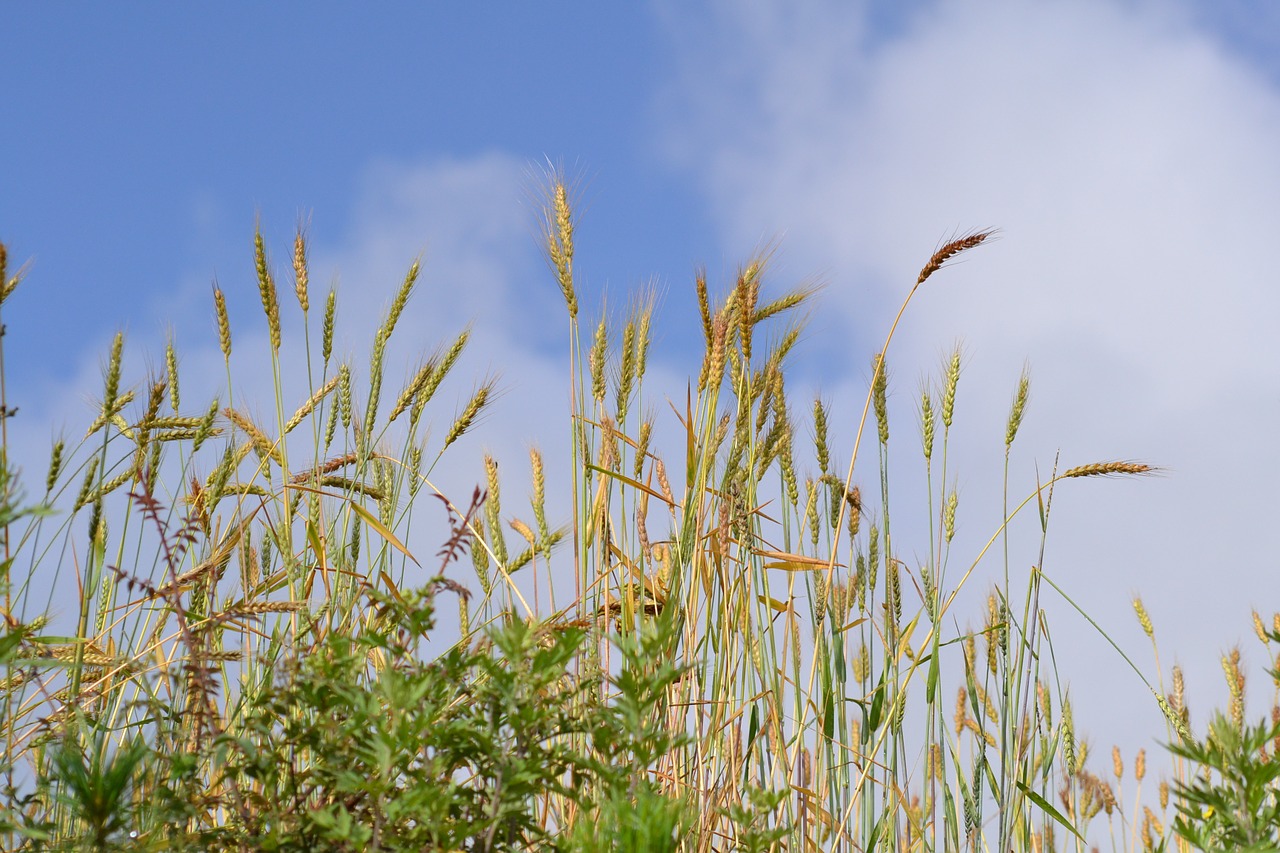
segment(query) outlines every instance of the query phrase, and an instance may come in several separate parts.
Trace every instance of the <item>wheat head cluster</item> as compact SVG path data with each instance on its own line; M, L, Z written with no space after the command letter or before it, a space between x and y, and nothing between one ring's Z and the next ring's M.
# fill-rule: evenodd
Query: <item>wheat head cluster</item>
M924 263L871 359L858 419L835 424L829 400L796 398L787 378L819 287L775 288L767 252L747 260L723 287L692 276L703 349L683 388L646 386L658 309L653 291L638 292L623 315L591 314L574 269L573 185L551 172L539 224L543 251L566 306L565 465L558 471L530 449L528 512L503 507L503 465L518 464L490 453L475 461L475 493L443 494L433 482L442 456L499 411L497 376L455 389L470 327L410 363L401 387L387 381L422 269L412 262L374 332L367 362L335 353L341 294L312 292L307 234L299 228L287 263L293 294L284 298L260 228L252 240L252 272L267 330L266 364L239 360L229 304L246 295L213 286L213 320L227 381L214 395L180 386L181 350L172 336L147 378L126 382L124 334L114 336L84 434L54 442L43 484L4 447L4 787L0 826L7 849L560 850L1161 850L1265 842L1244 825L1276 804L1276 776L1239 776L1244 803L1212 798L1235 778L1229 758L1273 769L1280 728L1249 725L1239 649L1222 658L1232 705L1196 737L1179 668L1146 683L1173 753L1169 778L1149 778L1146 751L1113 749L1104 770L1075 723L1069 673L1055 669L1049 604L1073 611L1070 591L1040 568L1056 488L1075 480L1151 474L1140 461L1084 461L1011 492L1009 465L1030 400L1029 374L1018 376L1004 431L1004 510L976 553L952 553L962 505L951 441L964 364L957 346L920 387L914 424L893 434L917 445L919 466L903 472L890 465L890 361L895 334L916 294L938 285L949 262L990 242L985 229L947 239ZM924 475L925 506L890 508L891 484ZM241 398L238 370L271 376L271 400ZM1039 553L1010 555L1013 525L1036 531ZM1280 623L1254 615L1256 633L1272 661ZM21 283L0 246L0 306ZM1155 629L1140 598L1133 609L1154 650ZM956 612L968 600L986 601L975 615ZM960 594L988 582L985 598Z

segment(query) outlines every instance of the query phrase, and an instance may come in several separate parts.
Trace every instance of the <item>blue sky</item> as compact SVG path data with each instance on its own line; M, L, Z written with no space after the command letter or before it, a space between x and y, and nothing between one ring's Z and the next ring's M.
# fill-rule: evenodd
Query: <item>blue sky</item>
M370 164L471 157L494 152L534 165L548 157L587 177L595 229L582 251L611 259L610 267L648 276L655 260L686 273L710 233L696 196L657 152L656 90L664 79L665 36L656 17L641 6L602 12L585 3L551 12L528 3L496 7L460 4L443 16L429 5L386 7L380 14L335 5L316 15L309 5L283 4L195 9L152 4L122 15L118 9L94 8L60 15L38 5L11 9L5 78L11 130L3 144L6 241L39 260L40 287L32 302L57 294L61 316L73 329L95 330L137 317L139 307L171 290L179 277L243 269L243 244L256 214L277 240L286 240L301 212L310 218L319 243L348 229ZM64 376L82 353L52 346L38 361ZM682 210L681 217L652 214L665 208Z
M295 223L308 220L317 283L335 281L354 328L347 350L362 357L370 328L411 259L423 254L425 283L411 318L426 350L469 321L478 335L461 389L488 369L502 372L509 393L467 453L487 448L518 458L531 440L555 456L562 426L564 322L561 298L534 245L530 192L548 159L579 178L583 205L578 260L587 305L621 307L637 284L654 283L666 306L651 386L681 389L699 345L691 319L691 270L704 263L720 282L755 249L776 242L773 287L815 279L827 285L796 369L802 387L822 392L848 424L864 393L867 363L914 274L941 239L970 227L1000 227L1001 239L929 283L891 352L904 495L912 499L912 413L919 382L957 338L967 355L958 437L962 524L977 545L991 532L1008 399L1024 362L1033 372L1033 402L1014 461L1014 481L1030 486L1060 450L1064 464L1135 457L1169 469L1159 480L1086 484L1058 495L1047 566L1150 672L1149 656L1128 605L1141 592L1160 632L1164 665L1180 660L1198 694L1224 698L1217 656L1242 641L1262 708L1261 650L1250 644L1249 609L1276 610L1275 561L1263 543L1273 525L1280 391L1274 244L1280 225L1280 15L1270 3L1091 0L1031 4L978 0L967 3L415 4L262 4L86 6L12 5L5 10L0 147L0 232L14 265L32 259L28 280L6 307L9 400L23 409L10 428L41 473L52 436L80 434L111 334L127 327L135 377L159 359L170 327L182 353L185 394L222 387L208 294L215 275L227 293L245 366L263 337L249 244L259 216L282 271ZM1059 665L1083 694L1108 698L1078 712L1101 745L1146 743L1164 731L1145 691L1094 633L1057 603Z

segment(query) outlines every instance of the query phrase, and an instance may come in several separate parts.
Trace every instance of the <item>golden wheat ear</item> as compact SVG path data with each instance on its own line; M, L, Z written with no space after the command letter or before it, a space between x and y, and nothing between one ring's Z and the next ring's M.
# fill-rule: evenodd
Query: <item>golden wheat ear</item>
M1159 469L1144 463L1125 461L1112 461L1108 462L1085 464L1069 469L1061 475L1060 479L1082 477L1129 475L1149 475L1158 473Z

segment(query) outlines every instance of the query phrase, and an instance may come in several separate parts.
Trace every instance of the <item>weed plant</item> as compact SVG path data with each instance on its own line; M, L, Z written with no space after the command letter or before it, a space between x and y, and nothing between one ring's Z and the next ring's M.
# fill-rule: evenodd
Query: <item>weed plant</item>
M294 347L308 385L288 388L280 291L260 232L253 239L254 268L270 343L273 411L258 419L237 399L227 296L215 286L214 313L228 380L220 398L183 402L176 343L167 344L162 369L134 389L122 380L123 335L114 337L93 419L80 442L54 444L43 492L27 510L4 458L0 467L0 528L4 536L4 791L0 827L6 849L271 850L1080 850L1103 812L1114 849L1238 849L1276 843L1275 727L1246 727L1241 714L1216 720L1203 741L1193 737L1180 688L1152 690L1165 715L1178 778L1160 786L1159 813L1136 797L1124 807L1120 751L1113 753L1115 785L1091 772L1054 659L1042 591L1061 591L1041 569L1054 490L1065 481L1149 474L1148 465L1120 460L1072 466L1015 492L1008 465L1029 400L1029 377L1018 378L1004 436L1005 515L977 554L951 554L960 505L950 442L963 361L957 348L920 395L915 431L928 484L926 543L899 544L904 510L890 503L888 361L895 330L913 298L950 260L990 240L985 230L947 241L926 261L875 357L860 420L833 427L825 401L794 401L785 379L813 288L769 295L767 256L750 259L722 292L695 276L704 352L685 389L645 388L655 301L643 295L618 327L583 315L574 270L575 217L564 181L552 174L541 236L567 315L571 516L562 528L546 518L547 471L534 451L532 518L511 518L503 511L498 459L484 457L483 484L468 503L439 496L430 480L435 463L491 406L494 380L481 381L437 442L426 429L428 405L468 344L467 330L423 359L393 397L384 386L387 347L419 276L413 263L376 331L362 384L354 363L334 359L337 293L312 313L306 238L298 232L290 261L303 334ZM990 563L1004 566L977 628L955 629L957 596ZM429 576L409 550L416 521L443 508L451 531ZM1041 549L1031 560L1010 557L1009 525L1035 510ZM427 652L442 595L457 602L460 630L439 652ZM834 428L855 440L847 465L831 459ZM873 481L855 482L859 454L875 456ZM62 612L53 590L75 588L73 612ZM0 253L3 298L18 286ZM461 583L462 558L476 583Z

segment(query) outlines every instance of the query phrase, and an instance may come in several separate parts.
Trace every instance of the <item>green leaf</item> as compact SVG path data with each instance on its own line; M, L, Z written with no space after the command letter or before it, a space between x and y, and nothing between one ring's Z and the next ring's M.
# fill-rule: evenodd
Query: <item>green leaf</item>
M883 671L876 687L873 691L870 710L867 720L869 728L873 731L878 729L880 725L882 717L885 694L885 674Z
M938 657L936 651L930 656L926 687L926 699L927 703L931 704L935 703L939 677Z
M1034 803L1045 812L1084 843L1085 839L1067 819L1051 804L1040 795L1020 781L1016 781L1017 788Z
M354 501L350 501L349 506L358 515L386 541L416 564L420 565L416 559L405 547L392 532L388 529L364 507Z
M823 727L824 737L829 741L834 741L835 714L834 699L834 693L828 692L825 697L823 708Z

